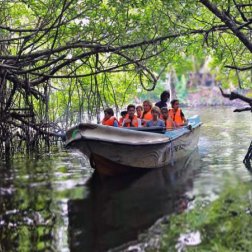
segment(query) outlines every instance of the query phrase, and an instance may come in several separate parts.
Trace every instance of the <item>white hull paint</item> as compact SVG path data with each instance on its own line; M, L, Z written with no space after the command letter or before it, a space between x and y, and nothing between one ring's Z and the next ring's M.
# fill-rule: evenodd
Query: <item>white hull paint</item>
M90 159L91 165L100 170L105 169L105 166L110 165L119 170L119 166L137 168L157 168L165 166L174 162L186 156L194 150L198 144L200 128L199 118L192 126L190 129L186 128L182 128L177 130L168 131L164 134L134 131L123 128L117 128L106 126L90 124L81 124L70 129L67 133L67 146L80 151Z

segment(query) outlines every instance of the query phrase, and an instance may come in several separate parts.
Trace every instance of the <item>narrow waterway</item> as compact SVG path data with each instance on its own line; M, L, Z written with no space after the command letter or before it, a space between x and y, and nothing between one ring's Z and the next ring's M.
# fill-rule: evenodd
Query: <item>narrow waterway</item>
M188 109L183 110L187 116L199 114L203 123L198 147L192 155L178 162L175 166L142 174L106 179L101 179L93 173L88 161L77 153L62 150L30 158L17 157L13 160L0 163L0 251L94 251L106 251L122 245L136 239L140 234L149 228L160 218L165 215L182 211L187 208L190 200L197 199L212 201L217 198L227 184L237 184L251 180L251 174L244 166L242 162L252 137L251 112L233 113L230 107L223 108L213 107L212 108Z

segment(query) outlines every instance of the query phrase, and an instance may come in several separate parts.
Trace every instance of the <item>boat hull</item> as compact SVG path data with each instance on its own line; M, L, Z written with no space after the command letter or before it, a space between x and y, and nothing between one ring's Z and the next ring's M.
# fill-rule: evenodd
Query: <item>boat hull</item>
M133 170L137 172L138 169L151 169L163 167L169 164L171 164L191 153L197 146L200 132L200 123L198 126L190 129L184 128L173 132L168 132L161 136L156 136L159 134L151 133L133 132L130 130L117 130L109 128L108 134L109 134L114 133L116 139L118 135L118 142L113 139L113 134L110 136L113 140L109 141L110 135L106 139L99 137L101 131L106 129L98 127L90 130L98 131L96 137L90 137L88 133L82 134L83 130L80 130L79 135L78 134L68 142L67 146L72 149L76 149L81 152L89 158L91 166L101 174L108 175L113 175L128 172ZM126 132L126 137L134 139L138 137L145 140L133 142L124 140L123 134ZM88 131L86 127L84 131ZM151 140L153 136L154 141ZM175 132L176 134L172 135Z

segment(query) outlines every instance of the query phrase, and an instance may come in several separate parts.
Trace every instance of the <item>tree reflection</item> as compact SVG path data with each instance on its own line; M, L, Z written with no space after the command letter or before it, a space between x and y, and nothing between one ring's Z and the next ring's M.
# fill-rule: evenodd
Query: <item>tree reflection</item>
M87 184L89 190L89 194L87 198L79 200L72 200L68 202L69 224L69 240L71 251L104 251L132 240L136 239L138 234L151 226L158 219L168 214L176 212L180 212L187 208L188 201L185 193L193 187L193 178L195 173L199 168L199 155L197 150L191 155L172 166L143 173L132 174L125 176L102 178L97 174L93 174Z

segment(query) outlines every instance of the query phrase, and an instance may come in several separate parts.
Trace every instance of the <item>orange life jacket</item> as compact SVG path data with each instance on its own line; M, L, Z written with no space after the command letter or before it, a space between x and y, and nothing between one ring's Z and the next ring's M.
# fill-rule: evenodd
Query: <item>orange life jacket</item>
M167 129L173 129L175 125L174 124L173 120L170 118L169 117L166 119L163 118L162 113L160 116L160 120L161 119L165 122L166 128Z
M132 127L133 124L133 127L139 127L139 126L138 122L142 120L138 120L137 116L135 114L132 120L131 121L131 125L130 122L124 124L126 125L123 126L128 127ZM125 118L125 119L129 119L129 115L127 114Z
M102 121L102 124L105 125L110 126L114 126L114 122L116 119L117 123L119 121L115 118L117 117L112 116L106 120L105 121L105 117Z
M171 120L173 119L167 118L165 121L166 129L173 129L174 127L175 126L173 121Z
M142 124L144 126L146 126L147 121L149 121L153 119L152 118L151 110L149 111L148 112L144 114L144 113L143 111L142 118L142 119L147 120L145 121L143 121Z
M152 120L152 116L151 111L150 109L148 112L144 114L143 112L142 117L142 119L147 120Z
M169 109L168 113L170 118L179 126L184 124L185 122L181 115L182 111L179 107L178 110L176 112L172 109Z

